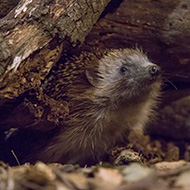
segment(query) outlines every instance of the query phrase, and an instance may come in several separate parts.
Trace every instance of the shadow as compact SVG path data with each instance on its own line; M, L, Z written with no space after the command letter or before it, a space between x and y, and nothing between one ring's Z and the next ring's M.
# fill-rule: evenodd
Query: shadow
M107 6L101 15L100 14L99 20L109 13L111 13L115 12L115 11L120 5L123 1L124 0L111 0L111 2L109 2Z

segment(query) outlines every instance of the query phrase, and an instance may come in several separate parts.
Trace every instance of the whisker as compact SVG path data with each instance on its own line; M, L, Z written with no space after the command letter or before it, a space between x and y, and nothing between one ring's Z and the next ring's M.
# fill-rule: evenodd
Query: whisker
M168 82L170 85L171 83L171 87L172 85L176 91L177 90L179 89L173 84L175 83L173 83L169 80L166 78L163 79Z
M181 75L179 74L175 74L167 73L163 73L163 75L168 76L174 76L187 79L190 79L190 77Z

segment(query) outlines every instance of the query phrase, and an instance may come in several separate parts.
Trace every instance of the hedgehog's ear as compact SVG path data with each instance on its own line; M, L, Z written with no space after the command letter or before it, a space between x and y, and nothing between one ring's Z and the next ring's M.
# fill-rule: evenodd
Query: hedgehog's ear
M87 68L85 72L86 76L88 80L94 87L98 87L98 81L99 83L98 77L99 79L98 72L97 73L96 69L92 68Z

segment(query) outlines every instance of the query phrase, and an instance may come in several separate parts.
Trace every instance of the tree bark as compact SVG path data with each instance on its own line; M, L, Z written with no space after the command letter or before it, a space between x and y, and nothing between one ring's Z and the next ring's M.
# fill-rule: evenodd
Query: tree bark
M13 9L4 17L0 21L0 80L0 98L2 102L6 98L11 99L17 97L21 94L30 89L39 87L44 77L48 74L54 63L56 63L59 58L62 51L82 43L94 24L97 20L107 4L111 0L97 0L95 1L91 0L87 1L83 0L61 0L57 1L53 0L21 0L14 9Z

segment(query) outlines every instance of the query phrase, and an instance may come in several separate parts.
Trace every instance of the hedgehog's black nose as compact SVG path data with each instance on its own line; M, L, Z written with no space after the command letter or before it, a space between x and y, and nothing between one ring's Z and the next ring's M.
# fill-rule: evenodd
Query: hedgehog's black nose
M149 73L153 76L159 75L161 71L160 67L156 65L152 66L149 68Z

